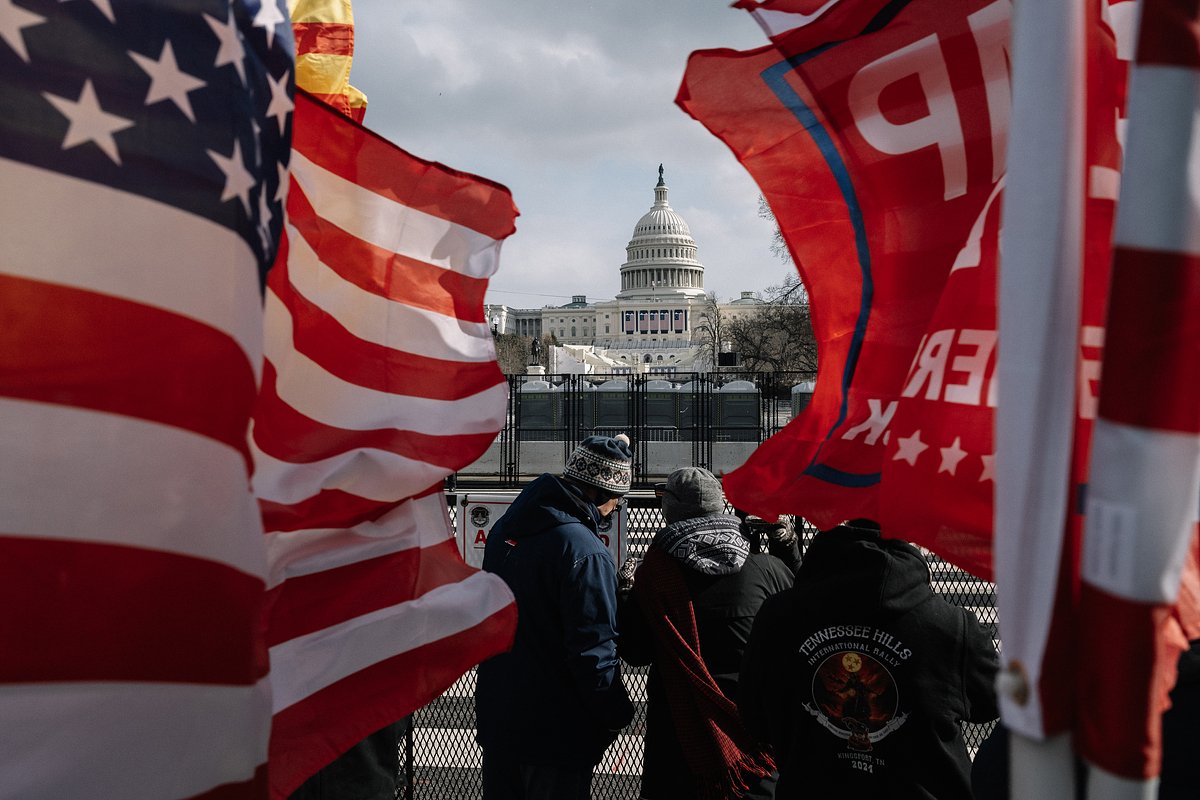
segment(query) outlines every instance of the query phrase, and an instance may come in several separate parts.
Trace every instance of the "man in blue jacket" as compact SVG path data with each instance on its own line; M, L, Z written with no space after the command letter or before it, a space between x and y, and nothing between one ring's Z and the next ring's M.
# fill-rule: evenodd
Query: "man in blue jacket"
M570 455L561 478L546 473L530 483L493 527L485 546L483 568L502 577L516 596L519 621L512 650L480 664L476 691L477 741L483 749L483 795L485 800L586 800L589 796L593 769L621 729L631 722L633 709L621 677L616 648L616 567L598 533L599 522L613 513L630 487L632 455L627 437L588 436Z

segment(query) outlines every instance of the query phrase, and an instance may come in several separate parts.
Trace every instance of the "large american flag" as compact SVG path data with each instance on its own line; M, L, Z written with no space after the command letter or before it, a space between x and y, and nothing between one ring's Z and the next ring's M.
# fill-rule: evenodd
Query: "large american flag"
M267 573L258 510L249 487L251 455L245 438L261 362L261 285L282 221L280 178L287 172L292 43L285 7L270 2L77 0L0 0L0 453L0 642L0 795L7 797L240 797L264 795L271 700L260 624Z
M410 155L301 92L297 95L285 248L267 284L264 382L254 420L255 490L262 504L270 562L271 613L269 630L275 717L271 743L271 792L283 796L355 742L434 699L470 667L511 644L516 608L503 581L464 565L452 535L442 488L443 477L479 458L503 425L508 390L482 310L487 281L497 268L501 241L513 231L516 211L507 188Z

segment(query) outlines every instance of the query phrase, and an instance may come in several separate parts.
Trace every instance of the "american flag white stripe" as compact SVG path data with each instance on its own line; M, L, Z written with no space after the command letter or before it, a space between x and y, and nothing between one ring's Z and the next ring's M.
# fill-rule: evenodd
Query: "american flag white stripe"
M511 232L515 209L503 188L415 159L302 96L297 98L293 184L289 198L288 261L271 275L266 306L265 386L280 402L261 407L254 424L255 492L264 503L274 599L269 639L276 709L272 754L272 793L284 796L343 749L431 699L470 666L508 644L515 613L510 593L499 579L465 567L456 551L440 486L453 460L477 458L502 425L507 390L482 313L482 280L495 270L500 241ZM338 336L343 352L318 353L329 333ZM456 389L455 372L473 370L468 391ZM377 370L370 359L392 359L387 350L404 355ZM327 325L321 335L311 335L313 325Z
M142 547L222 563L249 575L266 576L266 556L253 533L260 526L259 511L246 487L245 461L239 452L208 437L136 418L67 406L0 398L0 486L0 514L6 534ZM91 451L105 453L105 468L99 469L94 461L80 455ZM165 448L172 454L168 460L159 456Z
M1197 194L1196 171L1200 169L1200 143L1194 135L1191 117L1185 117L1185 124L1143 124L1130 132L1130 145L1126 150L1123 185L1115 239L1118 245L1200 256L1200 198ZM1129 112L1131 123L1135 112L1143 119L1172 119L1184 112L1193 113L1194 99L1200 95L1200 74L1197 70L1173 65L1137 64L1131 69Z
M88 797L130 800L157 800L193 797L222 784L250 781L265 762L271 695L267 680L251 686L192 685L177 683L122 682L7 685L0 688L0 750L7 761L22 764L21 770L2 770L4 797L26 800L57 800ZM102 729L88 722L104 720ZM243 797L263 797L247 792Z
M1200 437L1190 433L1156 430L1116 423L1100 417L1093 432L1093 468L1087 504L1087 533L1084 541L1082 575L1093 586L1115 596L1143 603L1174 604L1200 504Z
M272 588L286 578L314 574L410 548L426 547L445 541L444 527L448 523L444 496L439 492L406 500L376 520L363 522L348 528L309 529L300 531L278 531L267 534L267 548L273 571L269 583Z
M0 185L22 189L0 193L0 218L5 219L3 272L121 297L195 319L231 336L246 353L247 361L257 370L261 362L262 313L254 255L238 234L201 216L181 215L177 210L141 196L55 172L0 158ZM45 222L56 219L81 198L86 198L90 213L76 216L47 236ZM98 242L138 242L136 247L97 247ZM146 236L146 231L172 231L170 236ZM51 276L46 265L55 265Z
M365 341L387 346L394 345L395 332L398 327L410 332L410 340L405 343L407 352L434 358L462 361L494 361L495 353L490 331L485 323L464 321L448 315L400 303L362 289L328 269L304 239L293 228L288 231L291 250L289 269L292 285L301 295L320 304L323 309L332 315L350 332ZM271 314L278 329L287 330L287 319ZM267 302L280 302L271 294Z
M367 243L415 260L477 278L488 278L494 274L499 264L500 241L453 221L401 205L394 200L364 188L312 162L301 153L297 153L292 168L293 179L305 193L317 215Z
M468 630L512 604L511 594L492 576L477 572L461 581L437 587L415 600L382 608L310 634L295 638L271 648L271 661L293 664L295 668L276 675L273 684L274 708L277 713L336 682L378 662Z
M295 464L269 456L260 450L255 451L256 472L254 483L255 492L260 498L287 505L299 503L327 489L336 489L383 504L407 498L440 481L446 476L446 470L438 466L375 449L359 448L339 456L302 464Z
M279 391L296 409L312 419L332 426L354 430L371 430L382 425L439 435L452 429L462 433L495 432L501 426L503 409L497 412L496 403L505 399L506 386L499 384L463 400L446 401L420 397L421 381L407 380L394 392L385 392L353 384L329 373L307 357L291 348L288 327L292 316L283 305L272 295L267 304L268 335L264 343L266 360L273 364L287 364L287 371L280 371ZM397 395L404 396L404 403L397 403ZM412 331L411 327L401 327L394 330Z

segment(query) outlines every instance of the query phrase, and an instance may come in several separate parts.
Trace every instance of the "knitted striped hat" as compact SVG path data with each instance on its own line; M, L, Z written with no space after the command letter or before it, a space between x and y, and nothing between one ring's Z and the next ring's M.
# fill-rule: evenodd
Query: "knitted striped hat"
M567 460L563 475L578 482L592 486L614 495L623 495L630 490L632 474L632 455L629 438L622 433L615 437L599 436L588 436L576 447Z

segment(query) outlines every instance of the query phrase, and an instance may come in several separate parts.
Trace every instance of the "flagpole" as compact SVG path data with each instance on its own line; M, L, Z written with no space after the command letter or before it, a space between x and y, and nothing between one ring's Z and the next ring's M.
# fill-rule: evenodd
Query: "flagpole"
M1011 43L1012 89L998 292L998 401L996 418L995 571L1004 666L998 684L1003 723L1010 729L1011 797L1026 800L1069 800L1075 796L1074 760L1069 731L1072 707L1070 685L1057 679L1070 668L1061 637L1071 626L1055 625L1056 616L1072 611L1062 606L1061 582L1073 576L1072 553L1064 546L1076 410L1075 376L1078 345L1083 247L1085 16L1082 1L1015 0Z
M1154 800L1158 797L1159 777L1142 780L1133 780L1119 777L1093 765L1089 765L1088 772L1087 800Z
M1014 799L1053 798L1057 800L1070 800L1075 797L1075 780L1074 757L1069 734L1062 734L1040 741L1015 733L1010 736L1009 797Z

